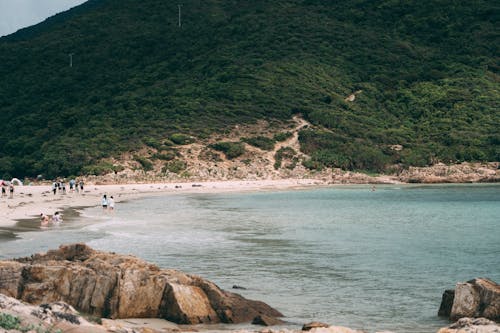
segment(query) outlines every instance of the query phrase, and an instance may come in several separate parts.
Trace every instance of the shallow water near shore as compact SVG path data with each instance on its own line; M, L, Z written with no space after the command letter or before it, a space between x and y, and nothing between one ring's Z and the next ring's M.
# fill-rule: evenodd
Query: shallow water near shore
M203 276L229 291L234 284L247 289L233 290L248 298L262 300L283 312L292 326L315 320L358 329L421 333L436 332L438 328L447 325L449 321L437 317L442 292L453 287L456 282L478 277L487 277L500 282L500 185L391 186L387 185L372 191L370 186L348 186L290 191L210 194L180 194L152 197L118 204L115 213L103 212L101 208L86 208L82 215L55 227L40 231L18 230L15 238L0 238L0 258L19 257L57 247L63 243L86 242L94 248L139 256L164 268L172 268Z

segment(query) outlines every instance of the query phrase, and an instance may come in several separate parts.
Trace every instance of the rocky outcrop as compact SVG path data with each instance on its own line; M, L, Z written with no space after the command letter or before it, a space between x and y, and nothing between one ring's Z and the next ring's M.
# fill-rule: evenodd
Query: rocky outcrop
M450 317L451 311L453 304L455 292L453 289L449 289L451 290L445 290L445 291L442 296L442 299L440 307L438 311L438 316L446 317Z
M483 317L496 321L500 321L500 286L496 283L490 280L481 278L477 278L464 283L457 283L454 292L449 290L445 291L439 312L439 315L448 317L453 320L456 320L465 317L474 317L472 318Z
M63 302L59 302L37 306L29 305L7 296L0 294L0 312L5 316L10 316L12 322L16 321L14 333L20 331L41 332L55 332L59 330L63 332L84 333L105 333L107 331L99 325L91 323L84 318L80 316L74 308ZM0 332L4 332L0 327Z
M500 326L494 322L484 318L460 318L457 322L453 324L448 327L440 329L437 333L500 333Z
M121 255L93 250L84 244L71 244L48 252L10 261L0 261L0 293L34 304L64 301L82 312L106 318L163 318L176 323L185 324L212 323L234 323L249 322L257 316L282 317L281 313L262 302L248 300L237 294L223 291L214 284L197 276L189 275L175 270L163 269L132 256Z
M411 167L398 173L398 177L401 182L410 183L461 183L484 182L500 182L500 162L476 163L462 162L464 163L447 165L442 163L438 163L428 167Z

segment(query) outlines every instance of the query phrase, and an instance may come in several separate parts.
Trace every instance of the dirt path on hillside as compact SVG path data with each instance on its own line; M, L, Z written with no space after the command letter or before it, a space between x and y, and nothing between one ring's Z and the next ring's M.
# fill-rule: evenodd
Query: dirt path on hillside
M302 118L298 117L299 116L295 116L291 119L296 122L296 125L291 132L292 132L292 136L286 140L281 142L277 142L273 150L266 153L264 157L270 162L270 166L274 166L276 161L275 156L280 149L284 147L289 147L294 149L298 155L304 155L300 153L299 132L302 129L307 126L311 126L311 124Z

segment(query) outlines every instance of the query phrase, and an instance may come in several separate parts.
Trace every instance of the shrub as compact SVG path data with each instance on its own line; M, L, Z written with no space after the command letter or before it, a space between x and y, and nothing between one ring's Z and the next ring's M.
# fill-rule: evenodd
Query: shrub
M152 158L161 160L168 161L173 160L177 155L178 154L174 151L165 151L167 152L156 153L152 155Z
M311 166L313 167L305 166L311 169L318 169L318 165L335 168L349 169L351 165L350 159L345 155L343 153L331 150L316 150L311 156L311 160L315 162Z
M170 172L178 174L182 171L186 169L187 166L185 162L180 160L175 160L165 164L162 170L163 173Z
M20 324L21 322L19 318L5 313L0 313L0 327L7 330L19 329L20 328Z
M218 142L220 143L215 143L209 146L211 148L224 153L228 159L232 159L240 156L244 154L245 150L244 145L240 142Z
M134 155L133 158L136 161L141 164L142 167L145 172L153 170L153 165L151 161L144 157L138 155Z
M279 132L281 133L276 133L273 138L276 141L281 142L286 140L292 137L293 135L293 133L291 132Z
M174 143L180 145L185 145L194 142L194 138L188 135L180 133L174 133L176 134L172 134L169 139Z
M172 140L168 139L165 139L163 142L163 146L165 146L169 147L175 145L175 144Z
M161 149L159 148L163 145L156 139L152 138L148 138L144 140L145 144L148 146L157 149Z
M242 141L263 150L269 151L274 149L275 141L272 139L262 136L258 136L256 137L246 138L242 138Z

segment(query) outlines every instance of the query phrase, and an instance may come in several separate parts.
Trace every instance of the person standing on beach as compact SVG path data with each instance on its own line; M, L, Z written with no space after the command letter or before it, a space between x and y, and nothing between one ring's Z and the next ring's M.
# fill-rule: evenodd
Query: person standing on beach
M110 211L114 211L115 202L113 196L110 196L110 197L108 201L108 208Z
M101 200L101 205L102 203L103 210L107 210L108 204L108 200L106 194L104 194Z
M70 192L73 192L73 190L75 186L75 179L71 179L69 182Z
M80 189L83 193L84 185L83 181L80 181L79 183Z
M10 197L8 198L13 199L14 191L14 186L15 185L11 184L9 186Z
M2 197L6 196L6 189L4 185L2 183Z
M57 184L54 180L52 187L53 194L55 195L57 191Z

